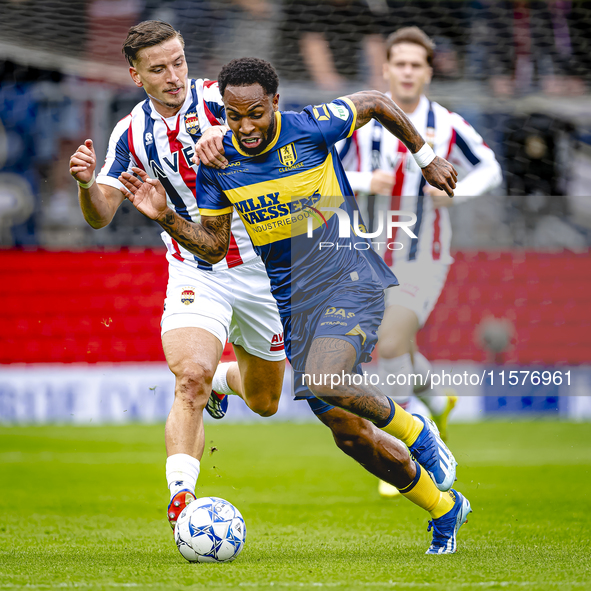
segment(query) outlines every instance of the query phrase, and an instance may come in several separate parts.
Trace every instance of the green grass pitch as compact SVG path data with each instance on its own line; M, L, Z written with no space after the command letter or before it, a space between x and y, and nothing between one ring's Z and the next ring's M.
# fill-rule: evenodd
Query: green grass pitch
M426 514L404 499L386 501L378 498L375 479L336 449L328 431L321 424L208 425L198 493L223 497L234 503L244 515L248 533L245 549L234 563L191 565L179 555L164 515L168 499L164 473L163 426L0 428L0 589L208 589L316 589L357 590L408 589L444 590L491 589L550 590L591 589L591 425L540 421L452 426L450 444L460 464L457 486L470 500L475 511L458 535L458 554L451 556L424 556L430 540Z

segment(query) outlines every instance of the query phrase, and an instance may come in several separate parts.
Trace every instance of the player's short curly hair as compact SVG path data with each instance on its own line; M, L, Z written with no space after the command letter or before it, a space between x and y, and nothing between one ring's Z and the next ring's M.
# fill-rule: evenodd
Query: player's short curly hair
M268 62L261 59L248 57L250 58L244 58L234 59L224 66L220 72L218 78L219 89L222 97L227 86L249 86L255 84L259 84L267 95L275 95L277 92L279 81L278 75L272 65Z
M122 51L130 66L134 67L139 51L148 47L152 47L170 39L177 37L184 48L184 40L180 32L175 30L173 26L163 21L157 20L148 20L133 26L129 29L127 37L123 45Z

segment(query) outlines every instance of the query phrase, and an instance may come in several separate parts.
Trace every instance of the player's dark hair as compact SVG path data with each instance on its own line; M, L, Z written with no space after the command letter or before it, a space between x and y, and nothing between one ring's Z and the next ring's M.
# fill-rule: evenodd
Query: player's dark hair
M278 75L272 65L268 62L264 60L256 58L239 58L231 61L223 67L219 74L218 79L219 89L222 97L227 86L249 86L255 84L259 84L267 95L275 95L277 92L279 81Z
M131 66L133 66L137 60L138 53L143 49L157 45L172 38L177 37L183 46L185 45L184 40L180 32L175 30L170 24L159 20L148 20L133 26L129 29L127 37L123 45L122 52Z
M403 43L412 43L423 47L427 53L427 62L432 68L435 49L435 44L427 34L419 28L415 26L401 28L389 36L386 41L386 60L390 59L391 50L395 45Z

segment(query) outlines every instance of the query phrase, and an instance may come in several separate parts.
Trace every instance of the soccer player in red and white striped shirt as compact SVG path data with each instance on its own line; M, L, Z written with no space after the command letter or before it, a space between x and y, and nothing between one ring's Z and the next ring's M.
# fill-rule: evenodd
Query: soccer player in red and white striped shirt
M270 416L276 412L282 387L285 362L282 327L263 263L257 255L239 217L234 217L229 238L230 248L225 258L213 265L196 257L165 233L161 235L168 251L169 278L161 329L163 346L168 364L176 379L175 399L166 424L165 436L167 451L166 473L171 497L167 516L172 526L187 503L193 500L204 447L203 408L217 419L224 415L224 395L239 394L253 411L263 416ZM216 82L189 78L182 36L169 24L158 21L146 21L131 28L123 47L133 82L149 96L116 125L111 137L105 163L95 180L96 156L90 139L70 159L70 172L79 183L79 201L86 220L96 230L109 224L125 197L118 176L136 166L158 179L166 189L168 205L187 221L198 222L200 217L195 196L196 168L191 160L194 156L215 154L221 164L225 159L217 150L226 131L224 108ZM233 343L238 363L218 365L227 339Z
M385 315L379 333L380 374L420 374L426 377L431 366L426 358L415 349L415 335L424 324L437 302L453 260L450 254L451 228L448 208L483 194L499 185L502 179L501 170L493 152L483 141L482 137L459 115L449 111L426 96L425 89L431 80L434 45L431 39L416 26L397 30L387 39L387 60L384 65L384 77L389 85L389 95L406 114L437 155L449 160L458 172L458 181L453 198L426 184L420 170L402 142L387 131L376 121L356 131L350 144L341 146L340 153L354 191L391 196L388 210L413 212L418 220L412 228L415 239L399 229L380 250L401 284L387 291ZM447 416L455 404L455 397L433 391L434 396L421 396L445 436ZM414 390L408 379L404 385L393 385L388 393L400 404L407 403ZM421 391L427 390L430 385L426 383Z

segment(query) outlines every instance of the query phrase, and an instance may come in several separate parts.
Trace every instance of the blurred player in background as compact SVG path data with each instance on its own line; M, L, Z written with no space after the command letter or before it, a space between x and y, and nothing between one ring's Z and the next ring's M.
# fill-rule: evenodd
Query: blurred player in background
M167 516L172 527L185 505L192 501L204 448L203 408L215 418L222 418L227 406L227 394L239 394L253 411L263 416L270 416L276 412L282 387L285 364L283 331L264 266L255 252L242 222L235 216L229 236L230 247L225 257L213 265L193 255L164 232L162 237L168 251L169 279L161 326L163 348L167 362L176 379L174 403L167 420L165 434L167 453L166 473L171 499ZM182 36L169 24L159 21L144 21L130 29L123 47L134 83L149 95L117 124L111 136L105 163L95 182L96 157L91 140L87 140L70 159L70 172L79 184L79 201L86 220L95 230L109 224L125 197L118 176L137 165L160 180L166 191L168 205L185 220L196 221L200 219L194 192L196 173L192 165L196 141L206 134L196 153L216 154L226 131L224 107L215 82L189 78ZM226 340L233 343L238 363L219 364Z
M362 373L361 364L371 358L384 308L384 287L398 284L395 276L364 239L340 235L344 225L347 230L357 207L334 145L376 117L404 142L430 181L453 196L456 174L451 164L436 156L393 101L377 91L366 91L309 108L300 113L278 111L278 77L270 63L252 57L230 61L219 74L220 87L232 133L224 136L223 145L229 163L226 171L203 166L199 167L195 191L202 216L201 224L188 222L167 206L163 185L138 168L132 169L140 178L126 172L120 176L135 207L160 225L194 254L215 263L228 249L228 234L234 209L240 213L257 252L265 263L285 331L286 350L296 376L295 391L298 398L305 398L318 418L331 429L338 446L373 473L389 479L411 501L430 513L434 537L427 554L448 554L456 551L456 533L472 509L461 493L452 490L457 464L431 420L418 415L410 415L373 385L348 378ZM326 379L326 375L344 377L337 383Z
M404 144L375 120L357 131L349 143L342 146L340 150L353 191L392 196L388 209L414 212L418 219L412 229L417 238L411 238L401 230L392 236L393 250L383 248L384 259L399 279L400 286L387 291L385 315L379 332L379 370L384 384L386 375L417 374L422 376L422 385L414 386L414 392L428 408L444 439L447 435L447 418L457 401L455 391L432 387L429 379L431 364L416 348L416 333L426 322L440 295L453 260L450 254L451 228L448 208L485 193L501 184L503 174L494 154L481 137L461 116L428 99L425 92L433 73L434 42L418 27L406 27L395 32L387 39L384 77L389 85L389 95L405 113L437 154L453 163L458 171L458 182L452 199L444 192L428 184ZM413 392L413 386L408 379L405 385L383 386L401 406L406 407ZM386 496L394 496L398 491L382 482L379 490Z

